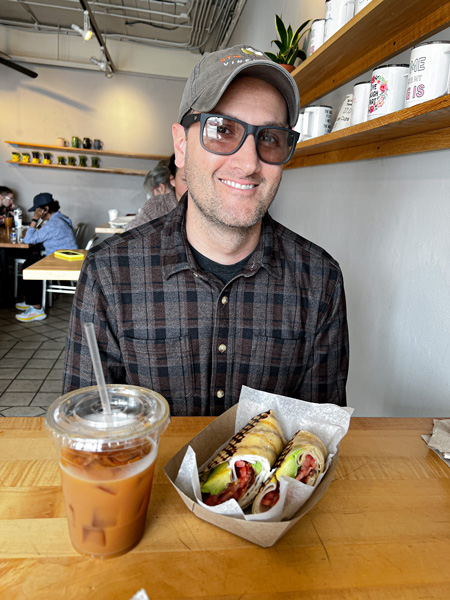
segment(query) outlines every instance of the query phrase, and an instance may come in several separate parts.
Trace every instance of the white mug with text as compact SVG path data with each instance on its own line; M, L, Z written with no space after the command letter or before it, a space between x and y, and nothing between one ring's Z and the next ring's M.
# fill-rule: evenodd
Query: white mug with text
M312 21L310 29L310 36L308 49L307 56L311 55L324 43L325 39L325 19L317 19Z
M312 106L305 108L304 112L302 130L302 141L303 141L329 133L331 129L331 122L332 108L329 106L322 106Z
M353 90L352 115L351 120L351 125L354 125L368 121L368 114L369 98L371 86L371 81L367 82L361 82L354 85Z
M328 40L354 16L354 0L326 0L325 28L324 41Z
M422 43L412 48L410 56L410 62L405 97L405 107L409 107L436 98L445 94L449 93L450 83L450 41L433 41Z
M404 108L406 87L407 83L407 76L409 72L409 65L401 64L395 65L383 65L373 70L372 74L370 94L369 98L368 117L369 120L395 112Z

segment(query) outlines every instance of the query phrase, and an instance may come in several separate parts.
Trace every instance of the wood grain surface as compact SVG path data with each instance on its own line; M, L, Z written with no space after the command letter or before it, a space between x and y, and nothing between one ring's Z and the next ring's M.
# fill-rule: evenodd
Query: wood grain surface
M57 257L52 253L23 270L23 278L27 280L52 280L67 281L78 280L84 259L74 260L66 260ZM76 251L85 255L88 251L81 249Z
M176 599L232 600L369 599L450 598L450 470L426 445L420 436L431 431L432 419L353 418L349 432L343 441L335 479L319 503L272 548L262 548L202 521L189 512L163 473L162 468L179 449L213 419L209 418L174 418L161 440L145 535L140 544L125 556L108 560L100 560L80 556L73 550L69 538L54 447L40 418L1 418L0 423L0 598L7 600L128 600L143 587L151 600Z

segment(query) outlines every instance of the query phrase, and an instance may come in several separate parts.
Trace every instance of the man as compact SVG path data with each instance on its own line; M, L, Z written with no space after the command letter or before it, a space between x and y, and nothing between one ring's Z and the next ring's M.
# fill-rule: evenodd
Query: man
M145 386L160 392L169 401L173 415L218 415L238 401L242 385L313 402L346 404L345 387L348 365L348 341L343 281L338 264L323 250L273 221L267 213L280 184L283 165L290 159L299 135L292 130L298 118L299 102L297 86L288 72L261 53L243 45L208 55L197 64L186 85L180 107L179 122L172 126L177 166L184 167L188 191L171 214L110 239L93 249L84 263L74 304L66 354L64 392L95 383L82 323L94 322L106 380Z

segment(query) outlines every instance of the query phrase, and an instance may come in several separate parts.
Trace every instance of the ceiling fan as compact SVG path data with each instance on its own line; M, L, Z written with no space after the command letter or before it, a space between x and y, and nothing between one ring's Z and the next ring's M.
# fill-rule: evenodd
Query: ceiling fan
M0 64L2 64L32 78L36 78L39 74L26 68L13 61L10 56L0 51Z

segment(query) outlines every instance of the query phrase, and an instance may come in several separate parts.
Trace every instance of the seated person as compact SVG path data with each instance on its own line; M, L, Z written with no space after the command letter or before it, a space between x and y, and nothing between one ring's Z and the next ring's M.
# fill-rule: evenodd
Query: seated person
M13 191L9 188L5 186L0 186L0 223L3 223L4 217L8 216L12 213L15 208L14 199L14 195Z
M72 226L71 219L59 212L60 206L50 193L41 193L34 197L33 205L28 212L34 211L30 225L25 235L24 242L33 245L29 256L23 265L24 269L41 259L41 244L43 244L46 256L57 250L64 249L78 249ZM42 307L42 294L43 282L38 280L24 280L25 296L25 302L20 302L14 306L23 313L16 315L16 319L23 322L42 320L47 316ZM43 226L38 229L38 224L42 222Z
M186 181L184 177L184 168L178 168L175 164L175 157L173 154L169 161L165 160L161 160L153 170L148 173L144 181L144 188L147 193L147 201L135 218L126 225L125 230L131 229L169 213L176 207L181 197L187 190Z
M280 184L284 165L290 161L299 135L293 130L299 115L298 86L289 73L258 50L241 45L204 55L186 83L173 133L176 163L185 169L188 191L169 214L100 243L85 258L76 292L67 339L63 387L64 393L96 383L83 324L93 322L106 382L136 385L156 390L167 399L173 416L219 415L238 402L242 385L311 402L346 405L346 384L348 365L348 337L343 279L339 264L323 249L275 221L268 212Z

